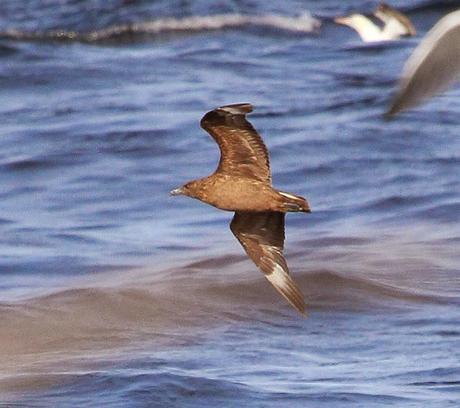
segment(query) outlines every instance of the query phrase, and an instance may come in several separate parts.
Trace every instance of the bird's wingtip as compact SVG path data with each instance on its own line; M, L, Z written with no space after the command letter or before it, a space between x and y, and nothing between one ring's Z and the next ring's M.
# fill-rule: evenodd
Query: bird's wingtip
M403 94L401 97L401 93L397 93L392 99L390 103L383 116L385 120L390 120L394 119L397 114L406 109L407 109L408 105L405 100Z
M244 115L253 111L253 105L249 103L239 103L235 104L225 105L218 108L215 110L221 111L232 114L233 115Z
M275 265L272 273L266 275L266 277L277 291L302 315L305 317L307 316L306 311L305 312L306 307L303 295L299 287L292 279L287 272L283 270L281 266Z
M386 121L390 121L393 120L397 113L391 106L387 111L385 111L383 115L383 119Z
M207 129L208 125L222 120L226 118L235 116L239 117L244 116L248 113L253 112L253 106L249 103L238 103L234 104L226 105L219 107L207 112L202 118L200 122L200 126L205 129Z

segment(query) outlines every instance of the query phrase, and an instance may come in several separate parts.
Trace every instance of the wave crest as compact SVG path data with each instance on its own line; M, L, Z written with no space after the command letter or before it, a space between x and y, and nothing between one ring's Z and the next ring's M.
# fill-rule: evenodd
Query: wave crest
M243 320L263 317L269 311L283 314L291 312L290 308L262 277L254 274L252 279L243 278L240 273L232 278L235 263L225 266L218 260L216 267L227 277L224 281L215 275L215 270L197 274L193 267L168 271L168 275L174 275L176 279L165 281L146 278L151 271L127 271L126 276L112 287L107 287L94 283L91 287L71 288L46 295L9 303L0 302L0 312L2 316L0 323L0 359L25 351L33 352L62 347L79 348L82 344L98 342L103 339L101 346L117 345L128 338L147 336L151 339L163 333L173 334L178 328L180 334L186 334L189 328L220 321L227 316L233 320ZM328 270L321 270L305 274L296 274L295 278L304 291L309 309L342 310L406 307L408 303L443 303L452 300L429 293L416 290L402 289L389 285L361 278L344 276ZM137 284L127 284L126 279Z
M114 25L103 29L86 32L82 32L66 30L56 30L28 32L15 29L0 31L0 38L19 40L45 40L95 42L114 40L132 39L132 37L153 36L181 33L188 33L238 28L243 27L261 27L298 33L310 33L318 29L321 23L309 13L305 12L297 17L291 17L273 14L263 15L224 14L209 16L194 16L182 18L164 18L151 21Z

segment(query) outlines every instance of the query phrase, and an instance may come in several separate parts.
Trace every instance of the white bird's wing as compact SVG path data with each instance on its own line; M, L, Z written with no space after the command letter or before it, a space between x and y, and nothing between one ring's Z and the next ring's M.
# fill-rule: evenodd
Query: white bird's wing
M388 118L401 111L417 105L426 99L444 90L459 77L460 71L460 9L443 17L427 34L408 59L404 67L398 90L386 114Z

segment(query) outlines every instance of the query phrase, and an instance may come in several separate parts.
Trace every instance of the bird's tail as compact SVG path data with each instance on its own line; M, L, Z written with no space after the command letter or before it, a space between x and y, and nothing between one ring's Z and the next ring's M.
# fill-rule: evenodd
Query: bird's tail
M303 197L294 195L292 194L279 191L279 193L282 197L282 202L281 206L285 212L311 212L309 204Z

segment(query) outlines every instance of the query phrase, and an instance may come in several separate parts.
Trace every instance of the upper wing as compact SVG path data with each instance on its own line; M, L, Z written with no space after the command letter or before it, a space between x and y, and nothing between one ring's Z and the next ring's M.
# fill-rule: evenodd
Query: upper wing
M428 33L414 51L407 61L404 67L399 89L386 115L391 116L401 111L417 105L423 100L445 89L458 78L460 71L460 10L449 14L441 19Z
M230 229L241 244L252 261L258 266L265 276L280 294L287 299L292 306L301 313L305 315L305 304L302 292L289 275L288 267L285 259L283 255L284 237L284 222L285 214L278 212L260 212L256 213L248 212L236 212L230 225Z
M221 157L217 171L223 173L239 176L243 176L256 179L260 181L271 183L271 176L268 151L260 136L254 128L246 119L245 115L252 111L252 105L246 103L224 106L216 109L207 113L201 120L201 127L204 129L212 136L219 146L221 153Z
M384 30L400 32L400 35L415 36L416 34L416 30L408 17L399 11L393 8L387 4L382 2L377 8L373 14L382 21L385 25Z

